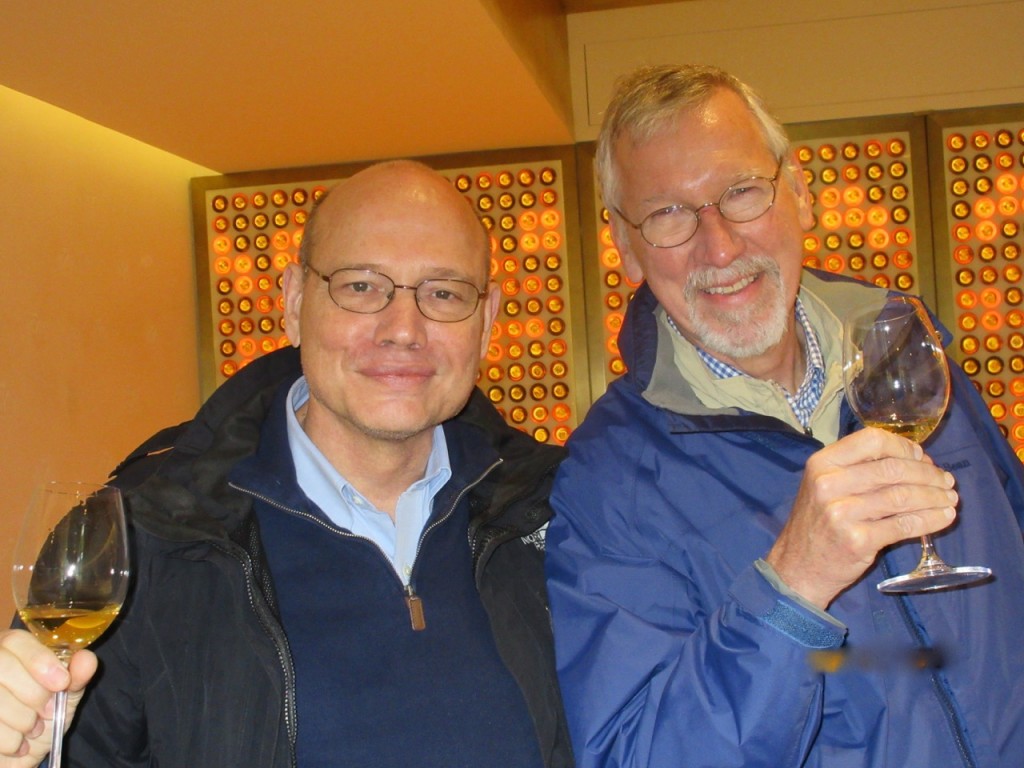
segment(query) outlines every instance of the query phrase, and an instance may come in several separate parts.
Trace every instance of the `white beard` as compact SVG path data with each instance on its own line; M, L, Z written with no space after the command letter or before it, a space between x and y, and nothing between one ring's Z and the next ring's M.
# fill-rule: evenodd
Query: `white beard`
M713 355L734 360L755 357L763 354L781 341L787 329L791 308L786 305L781 273L776 262L765 256L751 256L736 261L724 268L708 267L691 274L684 288L687 324L697 343ZM767 289L759 300L732 311L710 313L701 309L701 292L709 287L734 284L755 276L766 282Z

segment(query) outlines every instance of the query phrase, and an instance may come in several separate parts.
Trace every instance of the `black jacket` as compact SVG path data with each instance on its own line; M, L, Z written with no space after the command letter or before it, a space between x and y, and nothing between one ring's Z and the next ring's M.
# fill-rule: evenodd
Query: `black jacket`
M293 669L287 639L278 619L275 594L250 497L230 487L226 477L238 461L255 452L263 422L276 391L301 373L297 350L285 349L255 361L217 390L192 421L153 436L117 468L114 482L125 488L130 518L134 580L127 604L114 627L95 646L102 667L79 710L64 749L68 766L149 766L274 768L294 765L296 718ZM537 730L541 753L548 768L573 766L555 670L543 570L542 528L550 516L547 495L562 449L543 445L508 426L478 390L456 420L459 430L477 430L502 463L463 500L470 505L469 541L473 551L477 583L501 656L521 687Z

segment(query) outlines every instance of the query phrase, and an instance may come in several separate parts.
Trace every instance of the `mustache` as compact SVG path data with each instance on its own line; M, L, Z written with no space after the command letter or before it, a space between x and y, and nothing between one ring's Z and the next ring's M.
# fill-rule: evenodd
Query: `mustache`
M718 267L706 266L690 274L684 287L685 295L688 300L693 300L697 292L721 286L733 284L747 278L761 274L778 279L781 274L779 266L773 259L764 255L752 255L740 258L725 267Z

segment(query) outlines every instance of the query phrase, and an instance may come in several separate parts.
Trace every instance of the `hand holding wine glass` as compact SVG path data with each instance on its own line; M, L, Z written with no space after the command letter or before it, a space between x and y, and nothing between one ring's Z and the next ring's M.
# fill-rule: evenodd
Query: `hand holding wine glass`
M854 313L844 324L844 382L848 401L865 426L877 427L903 436L918 443L924 442L939 424L946 410L950 393L949 371L940 338L921 302L914 297L894 296L881 308ZM990 569L976 566L950 567L938 555L930 536L922 536L922 557L912 572L884 580L877 587L882 592L911 592L941 589L975 582L991 576Z
M126 595L128 582L128 552L123 504L119 490L113 487L80 483L48 483L39 490L29 508L14 552L13 567L14 599L20 616L26 627L66 665L74 652L89 645L106 630L117 616ZM59 691L55 698L50 768L60 768L67 692Z

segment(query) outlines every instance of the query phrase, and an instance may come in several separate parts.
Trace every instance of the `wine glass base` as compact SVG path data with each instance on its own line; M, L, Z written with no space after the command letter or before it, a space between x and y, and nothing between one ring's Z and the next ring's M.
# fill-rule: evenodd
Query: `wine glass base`
M886 579L877 585L879 591L885 593L907 593L940 590L974 583L988 579L992 574L991 569L984 567L967 566L957 567L942 566L923 569L916 569L910 573Z

